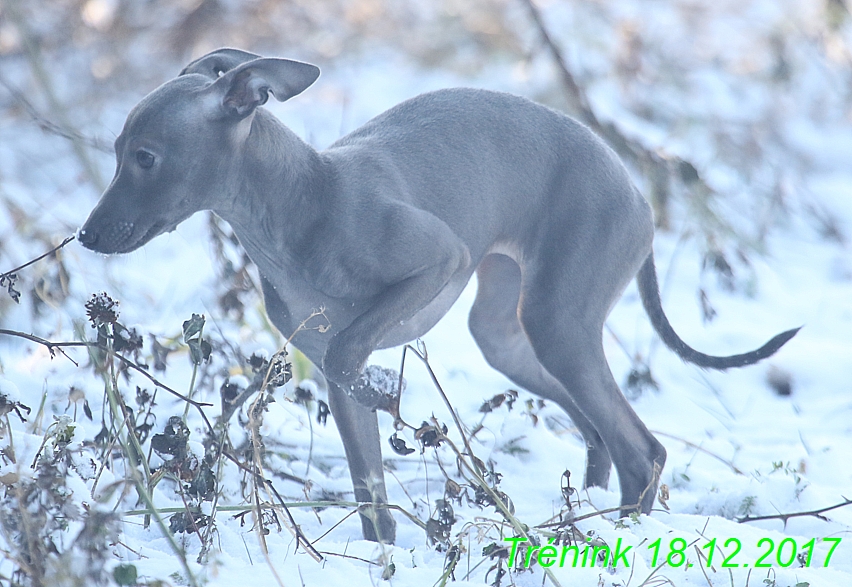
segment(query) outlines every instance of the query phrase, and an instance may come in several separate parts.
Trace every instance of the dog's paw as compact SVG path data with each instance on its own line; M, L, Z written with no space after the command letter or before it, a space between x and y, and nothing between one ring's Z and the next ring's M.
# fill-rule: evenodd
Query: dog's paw
M398 409L400 394L405 388L405 380L400 378L399 371L374 365L368 365L353 384L344 387L345 392L358 403L374 411L379 410L385 411L395 416L398 415Z

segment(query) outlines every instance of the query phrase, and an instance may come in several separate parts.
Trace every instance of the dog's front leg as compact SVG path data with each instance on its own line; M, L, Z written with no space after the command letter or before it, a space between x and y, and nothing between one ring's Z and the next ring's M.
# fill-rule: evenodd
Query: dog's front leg
M381 277L391 283L374 296L370 307L330 340L324 358L322 367L324 375L349 393L353 391L369 356L391 330L406 321L428 305L442 290L453 275L468 268L470 264L470 253L463 241L454 234L446 224L433 216L421 213L396 224L394 231L371 251L386 274Z

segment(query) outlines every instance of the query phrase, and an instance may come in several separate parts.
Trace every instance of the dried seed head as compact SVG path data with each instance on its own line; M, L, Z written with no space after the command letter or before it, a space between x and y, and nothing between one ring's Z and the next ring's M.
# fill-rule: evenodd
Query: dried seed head
M93 329L105 324L116 324L118 316L117 306L120 304L108 296L104 291L99 294L92 294L92 297L85 305L87 315L92 324Z

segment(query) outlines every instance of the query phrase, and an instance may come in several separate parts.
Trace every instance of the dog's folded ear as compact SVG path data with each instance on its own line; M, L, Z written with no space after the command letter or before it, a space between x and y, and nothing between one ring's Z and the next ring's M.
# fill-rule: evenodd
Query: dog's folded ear
M190 74L200 74L212 79L216 79L225 73L244 63L260 58L261 56L248 52L236 49L228 48L221 48L207 54L193 61L189 64L180 72L179 76Z
M265 104L271 92L278 101L284 101L299 94L307 88L319 77L320 71L318 67L310 64L291 60L275 58L259 58L242 64L226 72L213 82L206 91L210 92L218 102L218 106L225 115L240 118L248 116L259 106Z

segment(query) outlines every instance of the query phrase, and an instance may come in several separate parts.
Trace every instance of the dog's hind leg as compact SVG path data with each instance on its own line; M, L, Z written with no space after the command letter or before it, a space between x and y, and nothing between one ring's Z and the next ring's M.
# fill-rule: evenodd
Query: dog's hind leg
M591 423L578 408L564 387L540 364L518 319L518 307L521 288L521 270L514 260L502 254L489 254L477 268L478 287L476 299L469 316L469 329L488 363L506 376L517 385L543 398L555 402L566 411L582 435L586 445L586 462L584 487L595 486L607 488L611 466L610 456L599 434Z
M545 237L535 255L536 264L530 263L524 267L520 311L520 319L539 361L566 389L579 409L602 438L618 474L621 490L622 516L635 511L650 512L666 456L665 449L648 430L633 410L617 386L606 360L602 342L603 324L610 309L647 255L647 250L634 227L610 215L600 215L582 233L568 235L561 229Z

